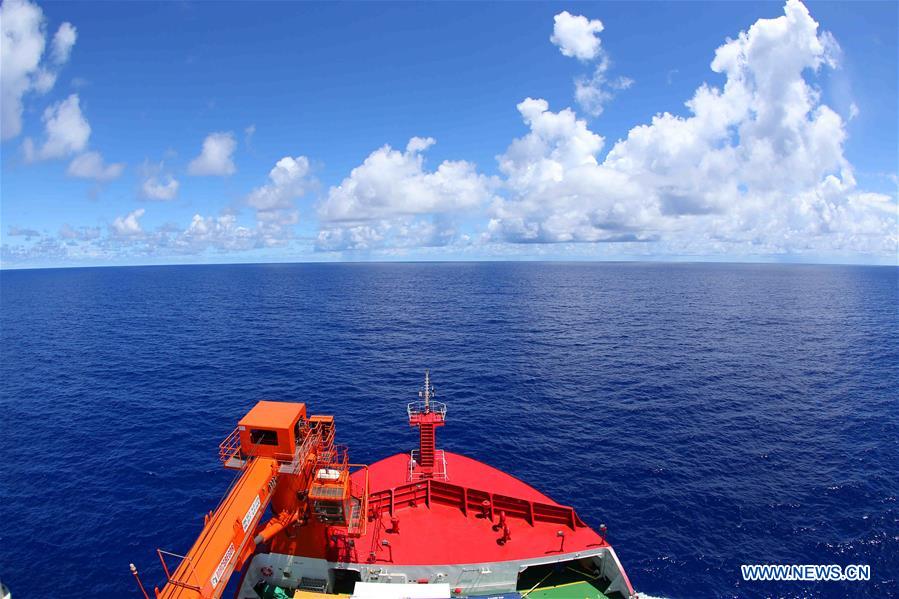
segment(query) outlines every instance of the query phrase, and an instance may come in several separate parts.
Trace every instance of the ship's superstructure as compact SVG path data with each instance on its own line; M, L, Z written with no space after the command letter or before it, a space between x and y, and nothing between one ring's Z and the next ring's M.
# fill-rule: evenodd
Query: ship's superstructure
M436 448L436 429L446 423L447 405L436 400L428 371L418 401L407 404L408 423L419 430L419 449L393 456L367 466L349 463L346 448L335 444L333 416L307 416L304 403L260 401L220 445L220 457L225 467L240 471L236 481L218 507L207 515L204 528L191 550L183 556L158 550L168 581L155 591L157 598L220 598L231 575L243 571L236 597L243 599L275 597L319 598L338 595L366 598L509 596L539 598L630 598L636 596L602 526L598 534L584 523L573 508L559 504L518 479L469 457ZM269 507L272 515L263 523L263 515Z

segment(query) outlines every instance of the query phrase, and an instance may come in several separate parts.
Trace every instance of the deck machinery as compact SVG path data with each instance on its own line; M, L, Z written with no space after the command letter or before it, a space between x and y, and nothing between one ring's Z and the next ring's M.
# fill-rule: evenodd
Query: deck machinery
M396 454L368 466L349 463L346 447L335 444L335 428L332 416L307 416L304 403L260 401L238 423L237 428L220 444L219 455L224 467L239 471L234 483L216 509L207 514L202 531L186 555L157 550L167 580L153 591L157 599L212 599L221 597L231 576L240 572L239 599L282 598L327 599L327 595L362 598L475 597L488 594L492 597L634 599L636 595L602 527L599 534L584 523L573 508L559 504L518 479L477 460L436 448L436 429L446 423L446 404L436 401L428 371L418 401L407 404L408 423L419 431L419 447L411 452ZM132 570L142 593L149 598L133 565Z

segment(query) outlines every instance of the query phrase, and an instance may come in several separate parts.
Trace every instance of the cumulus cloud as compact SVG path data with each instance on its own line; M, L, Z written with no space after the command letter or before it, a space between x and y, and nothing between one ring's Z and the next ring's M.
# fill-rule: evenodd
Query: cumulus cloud
M845 120L823 102L814 78L821 70L838 67L839 47L830 35L821 31L800 0L787 0L782 17L759 20L715 50L709 67L723 83L699 85L679 114L659 113L611 146L582 116L599 112L609 99L601 93L628 85L610 76L595 24L586 28L597 45L563 31L553 34L572 56L589 63L591 78L575 90L582 110L552 108L544 99L528 98L517 105L524 132L497 157L498 177L484 177L471 162L446 160L431 168L425 159L435 142L431 137L412 137L404 149L378 147L325 195L316 208L320 228L314 242L317 250L394 252L451 245L461 251L479 244L482 252L549 254L573 251L592 256L599 249L607 255L750 256L876 256L894 261L897 249L897 198L861 188L843 151L847 136ZM246 251L295 242L300 199L317 186L306 156L288 156L275 163L266 181L243 198L249 215L226 211L214 217L197 214L188 222L147 230L141 227L142 208L115 219L102 236L99 229L64 227L56 236L16 227L16 244L3 244L4 260L73 259L78 256L164 255ZM61 118L62 102L44 116L49 125L46 144L30 150L34 158L45 153L84 156L89 126L82 142L59 123L79 121ZM142 194L152 200L175 196L178 183L160 167L143 174ZM219 132L232 143L221 151L214 141L197 159L205 170L227 175L228 168L209 169L212 162L232 164L233 135Z
M595 117L602 114L606 103L615 96L615 92L630 88L635 81L627 77L619 76L610 79L607 74L610 64L608 58L604 55L595 67L592 75L588 77L581 77L575 80L575 99L584 111Z
M554 31L549 41L558 46L563 55L576 58L584 62L595 61L592 74L575 78L575 99L584 111L594 117L602 114L606 103L614 97L616 92L631 87L633 80L625 76L609 77L608 72L612 62L602 46L598 35L605 29L600 19L590 20L583 16L576 16L564 11L554 16Z
M216 217L203 217L199 214L195 214L189 226L179 241L189 246L194 250L204 249L209 246L224 250L248 249L257 245L257 237L252 229L238 224L235 215L227 214Z
M0 49L0 139L5 140L18 136L22 128L23 99L29 92L46 93L54 86L57 76L57 69L68 60L72 48L77 38L76 29L69 23L63 23L53 37L50 65L42 62L46 44L46 21L41 10L37 5L26 0L5 0L0 6L0 33L2 37Z
M583 61L587 61L596 58L600 51L601 42L598 36L604 29L603 23L598 19L589 20L585 17L580 15L571 15L566 10L554 16L554 27L550 41L558 47L563 55L576 58Z
M290 227L299 221L299 212L296 206L296 200L305 194L314 183L314 179L310 176L310 162L305 156L288 157L279 160L269 174L270 183L254 189L248 196L245 202L256 211L257 227L264 245L279 245L287 240Z
M139 208L123 216L116 217L110 225L110 230L113 235L119 237L133 237L142 235L144 232L140 224L139 219L145 214L145 209Z
M59 28L53 38L51 60L57 64L63 64L68 61L71 51L77 39L77 31L75 27L68 22L64 22Z
M91 128L81 109L78 94L72 94L67 98L52 105L45 110L42 117L45 130L45 142L37 149L30 137L24 141L23 148L25 156L27 161L61 158L80 152L86 148L91 132Z
M488 226L490 235L507 241L532 243L587 241L637 240L653 235L639 225L645 224L647 207L637 188L623 175L598 163L597 156L604 144L604 138L590 130L585 122L568 108L557 113L551 112L545 100L528 98L518 105L519 112L530 129L528 134L514 141L498 159L508 197L494 202L492 207L493 217Z
M896 252L895 199L858 191L852 169L842 152L846 133L841 117L821 102L818 90L805 81L804 75L834 64L835 41L828 33L821 33L801 1L787 0L782 17L760 20L718 48L710 67L727 78L722 89L703 84L686 104L692 115L683 117L666 113L655 116L650 124L635 127L598 162L602 140L568 110L552 113L543 100L527 100L518 107L531 132L514 142L499 159L511 194L494 204L488 235L494 239L534 242L658 240L672 251L708 252L739 251L769 253L840 249L863 252Z
M15 263L38 263L44 260L113 260L129 257L189 256L212 252L241 252L284 245L296 239L291 226L299 220L295 200L315 185L308 159L302 155L280 159L269 174L269 183L255 189L246 199L246 204L255 209L256 225L240 223L238 212L227 210L214 217L196 213L185 226L170 222L151 230L142 226L141 220L146 212L142 207L113 219L105 236L98 227L75 227L65 224L55 236L34 232L36 241L28 245L3 245L3 259ZM140 171L143 180L141 188L145 196L156 194L152 199L165 199L177 189L177 183L165 184L168 177L163 163L154 164L145 162Z
M175 199L181 184L172 174L165 172L165 167L164 163L153 164L146 160L140 169L140 173L142 180L140 188L140 195L145 199L157 201L169 201Z
M254 189L247 198L247 203L259 212L268 212L293 208L294 200L305 193L310 183L309 175L310 167L308 158L304 156L288 157L281 158L269 173L271 183Z
M367 248L388 243L400 245L430 245L446 243L454 234L453 220L450 215L468 212L480 207L490 196L491 183L488 178L478 173L474 164L466 161L444 161L433 172L425 169L423 153L436 142L433 138L412 137L404 151L395 150L388 145L375 150L338 185L330 189L326 198L319 208L319 218L326 223L318 237L319 249Z
M236 148L236 141L232 132L216 132L208 135L204 140L201 153L188 164L188 174L198 176L227 176L237 172L233 159L233 154Z
M145 179L141 186L141 190L142 194L146 199L162 201L170 201L176 197L180 184L171 174L167 174L159 176L151 176Z
M28 243L3 244L0 250L0 259L7 264L41 264L50 261L54 263L77 263L87 260L94 262L100 260L116 261L125 258L155 258L165 256L189 256L212 252L230 253L264 247L257 229L239 224L236 214L229 213L213 216L194 215L184 227L171 222L150 231L141 226L140 220L145 209L138 209L125 215L117 217L109 226L105 236L100 227L63 225L56 235L13 227L8 230L6 237L24 237Z
M100 153L96 151L89 151L75 157L69 165L67 172L70 176L82 178L93 179L99 182L106 182L118 178L123 172L125 167L125 163L115 163L107 164Z

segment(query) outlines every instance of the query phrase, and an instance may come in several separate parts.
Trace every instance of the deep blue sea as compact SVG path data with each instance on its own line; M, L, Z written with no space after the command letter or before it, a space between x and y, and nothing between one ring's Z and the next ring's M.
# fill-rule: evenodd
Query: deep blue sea
M675 599L705 597L886 597L899 595L899 335L896 267L601 263L419 263L400 264L178 266L14 271L0 272L0 577L19 599L42 597L138 597L127 563L136 562L147 584L162 582L155 547L185 552L232 478L217 461L217 445L258 398L306 401L311 412L336 415L339 441L350 445L352 461L371 462L416 445L417 437L405 422L405 403L414 399L427 366L449 413L437 444L503 468L578 511L593 526L604 524L638 592ZM866 583L744 583L739 573L741 563L871 564L873 581Z

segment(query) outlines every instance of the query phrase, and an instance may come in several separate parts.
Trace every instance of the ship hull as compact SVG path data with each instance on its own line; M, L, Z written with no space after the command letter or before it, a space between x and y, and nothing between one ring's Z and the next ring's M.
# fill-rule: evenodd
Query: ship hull
M410 468L410 454L397 454L368 466L370 517L363 535L352 539L334 533L326 525L312 522L298 529L294 536L279 537L253 557L246 569L238 595L239 599L259 599L258 585L262 583L283 589L352 594L354 583L449 585L453 598L529 590L535 570L548 567L567 574L577 573L609 598L626 599L635 594L612 546L578 517L572 508L559 504L521 480L484 463L449 451L441 456L445 479L415 479Z
M551 565L572 565L585 573L597 572L606 596L626 598L633 594L630 583L613 548L607 547L593 550L556 555L549 559L545 557L510 561L458 564L417 565L409 564L381 564L336 562L300 556L271 553L256 554L247 568L237 596L241 599L258 599L259 595L255 589L261 582L287 589L301 589L329 593L340 592L342 580L355 580L360 582L388 584L448 584L454 595L460 597L506 593L521 591L522 574L529 568Z

